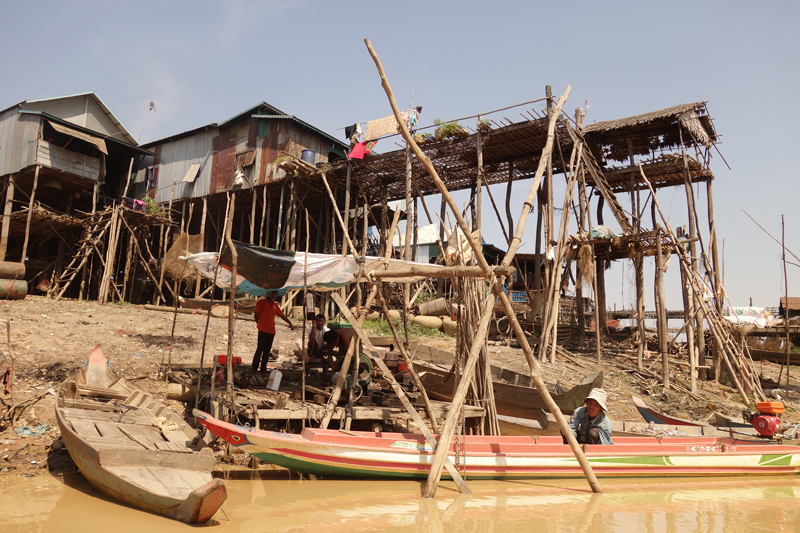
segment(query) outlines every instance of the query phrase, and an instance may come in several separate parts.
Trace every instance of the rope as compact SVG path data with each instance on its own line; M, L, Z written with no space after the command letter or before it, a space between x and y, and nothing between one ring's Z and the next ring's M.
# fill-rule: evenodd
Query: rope
M152 425L159 429L163 431L174 431L178 430L178 425L176 422L168 420L167 418L162 416L163 417L157 417L152 420Z

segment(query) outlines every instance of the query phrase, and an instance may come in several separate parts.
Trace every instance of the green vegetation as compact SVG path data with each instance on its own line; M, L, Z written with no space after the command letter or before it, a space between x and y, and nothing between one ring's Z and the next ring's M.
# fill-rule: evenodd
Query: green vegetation
M442 120L438 118L434 120L434 124L438 126L435 131L435 135L437 139L446 139L452 137L459 137L467 134L467 130L456 122L444 123Z
M165 211L161 207L153 198L146 196L143 200L147 214L158 215L165 215Z
M445 333L435 329L424 327L409 320L408 329L408 337L448 337ZM380 319L372 321L365 321L363 327L371 333L376 335L387 336L392 336L392 331L387 321ZM404 338L405 332L403 326L403 322L401 318L395 318L394 323L399 335Z

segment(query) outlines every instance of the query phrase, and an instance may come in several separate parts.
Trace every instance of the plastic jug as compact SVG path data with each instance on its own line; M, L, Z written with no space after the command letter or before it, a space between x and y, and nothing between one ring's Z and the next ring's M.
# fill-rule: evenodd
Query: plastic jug
M282 377L282 371L276 369L271 372L268 380L267 387L269 390L278 391Z

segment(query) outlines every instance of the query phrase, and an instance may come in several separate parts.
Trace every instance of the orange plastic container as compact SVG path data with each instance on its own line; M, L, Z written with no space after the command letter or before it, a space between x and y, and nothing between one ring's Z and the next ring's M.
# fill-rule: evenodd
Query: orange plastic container
M217 360L217 364L220 366L227 366L227 355L218 355ZM242 358L235 355L232 359L232 367L236 367L242 364Z
M782 402L774 401L769 401L767 402L758 402L756 405L757 410L763 413L772 414L783 414L785 410L785 406Z

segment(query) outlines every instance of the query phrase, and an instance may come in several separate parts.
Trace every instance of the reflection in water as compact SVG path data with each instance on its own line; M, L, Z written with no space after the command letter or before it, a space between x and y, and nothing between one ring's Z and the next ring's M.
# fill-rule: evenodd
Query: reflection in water
M603 480L604 494L592 495L585 483L571 480L549 480L498 482L469 481L475 495L459 495L451 482L443 483L434 501L420 498L422 483L405 481L360 481L299 479L282 470L266 476L249 471L227 473L229 498L210 523L198 529L210 533L302 532L306 533L372 531L428 533L539 531L565 532L732 533L800 531L800 483L795 478ZM120 505L99 495L80 476L57 478L44 473L32 478L0 476L0 532L140 532L155 533L198 530L196 528Z

